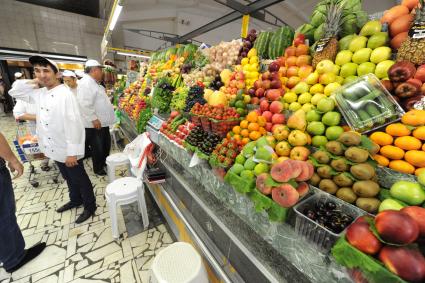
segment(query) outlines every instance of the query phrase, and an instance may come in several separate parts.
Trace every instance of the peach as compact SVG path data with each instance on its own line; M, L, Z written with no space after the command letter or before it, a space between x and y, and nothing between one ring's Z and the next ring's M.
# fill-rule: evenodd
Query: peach
M272 186L267 185L266 181L270 176L271 175L267 173L263 173L259 175L256 180L256 186L259 191L265 195L267 195L271 194L272 190Z
M300 67L298 72L298 76L303 79L303 78L307 78L312 72L313 74L313 67L309 65L305 65Z
M271 81L267 79L265 80L263 80L262 83L262 87L266 90L270 88Z
M283 110L283 106L282 102L278 101L273 101L270 105L270 111L275 114L277 113L281 113Z
M299 67L297 66L290 66L287 70L287 76L289 77L298 76L299 71Z
M291 56L295 56L296 54L297 49L296 48L295 46L289 46L291 47L287 47L285 51L285 57L287 58ZM287 60L286 58L285 62Z
M377 238L372 232L369 228L369 224L367 222L364 218L359 218L347 228L346 234L346 238L349 243L356 248L361 251L367 254L373 255L379 252L382 246L381 242Z
M375 225L378 232L381 238L385 241L389 243L398 244L408 244L414 242L418 238L419 234L419 229L418 225L412 217L405 213L399 211L393 210L387 210L381 212L376 216L375 221Z
M268 122L272 122L271 121L273 114L269 111L264 111L261 115L266 118L267 123Z
M268 89L266 93L266 97L270 100L275 101L279 99L281 95L281 93L280 89Z
M269 110L269 104L267 100L262 100L260 103L260 110L264 112L265 111Z
M275 114L273 114L272 119L273 120L271 120L273 124L283 124L285 121L285 116L283 114L277 113Z
M301 78L297 76L293 76L289 78L288 79L286 83L286 87L290 88L291 89L297 85L301 80Z
M292 176L293 169L291 164L289 160L285 160L285 161L277 163L275 163L272 167L270 172L271 176L275 181L280 182L286 182L290 180Z
M272 199L281 206L287 208L291 207L297 203L299 199L299 194L296 189L289 184L282 184L282 185L272 190Z
M309 187L308 183L304 182L300 182L302 183L299 183L297 188L296 189L299 194L300 197L302 197L308 193L309 191Z
M296 66L297 61L297 57L293 56L291 56L287 58L285 64L286 67Z
M314 173L314 169L313 165L307 162L305 162L301 161L302 172L300 174L295 180L298 182L302 182L307 181L311 178ZM310 152L307 148L308 153L306 158L307 158ZM292 157L291 158L292 160Z
M300 67L302 66L309 65L311 64L311 60L312 60L311 56L307 55L302 55L297 58L296 65Z

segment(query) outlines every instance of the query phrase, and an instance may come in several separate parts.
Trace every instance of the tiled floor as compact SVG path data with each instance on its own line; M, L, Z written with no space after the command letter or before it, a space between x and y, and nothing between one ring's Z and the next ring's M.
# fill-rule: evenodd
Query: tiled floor
M137 282L150 283L150 266L155 255L163 248L174 241L171 237L153 205L149 207L151 223L147 231L142 231L139 215L134 212L134 206L129 206L124 209L124 215L119 215L119 225L122 236L120 241L113 241L109 216L104 196L104 190L107 183L105 176L100 178L92 173L90 163L86 162L86 169L94 185L98 208L94 217L90 220L77 226L74 222L77 216L82 212L82 208L65 212L61 214L55 212L55 208L69 200L67 186L60 177L58 184L53 183L54 172L41 172L36 161L37 178L40 183L39 188L33 188L28 182L28 163L25 164L25 174L14 182L18 222L24 235L27 247L42 241L47 242L47 248L40 256L17 271L10 275L0 268L0 281L5 283L14 282L40 282L44 283L67 282L121 282L126 283ZM0 130L6 137L11 145L16 133L16 125L11 117L0 117Z

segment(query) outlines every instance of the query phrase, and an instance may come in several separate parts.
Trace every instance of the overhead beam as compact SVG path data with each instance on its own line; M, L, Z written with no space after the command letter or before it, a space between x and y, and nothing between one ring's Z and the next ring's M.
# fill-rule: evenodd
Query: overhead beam
M164 32L160 32L151 30L141 29L125 29L125 30L144 36L156 39L161 40L175 44L178 37L178 36L179 35L170 33ZM202 43L196 40L192 39L189 40L181 43L195 42L199 44L203 44Z
M265 14L258 11L252 12L250 12L250 8L249 7L238 2L234 0L213 0L216 2L223 5L228 7L234 10L239 12L244 15L248 14L253 17L257 19L262 21L265 20Z
M188 33L177 38L175 43L180 43L184 42L208 32L224 25L234 21L242 17L244 14L238 11L234 11L197 29ZM248 9L248 14L250 14L266 8L277 3L284 1L285 0L258 0L246 6Z

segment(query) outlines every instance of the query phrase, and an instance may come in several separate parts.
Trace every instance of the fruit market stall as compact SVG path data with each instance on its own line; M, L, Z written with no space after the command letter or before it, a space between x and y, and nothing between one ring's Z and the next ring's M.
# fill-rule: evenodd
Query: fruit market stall
M318 2L309 22L294 30L286 26L270 31L258 32L252 29L245 37L206 48L198 47L192 44L182 45L158 52L153 55L144 75L124 90L118 104L123 117L123 127L134 136L145 131L149 132L159 151L159 164L168 173L164 184L146 184L178 239L195 242L209 265L212 277L227 282L285 282L423 282L425 278L425 259L423 254L425 185L425 63L422 32L425 9L424 0L407 0L370 19L358 0L332 0Z

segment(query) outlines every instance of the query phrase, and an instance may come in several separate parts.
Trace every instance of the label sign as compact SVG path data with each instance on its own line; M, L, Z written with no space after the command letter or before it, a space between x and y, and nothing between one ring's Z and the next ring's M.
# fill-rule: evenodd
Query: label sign
M329 42L331 38L329 37L325 38L323 38L318 41L315 49L315 52L321 52L326 46Z
M38 143L34 143L36 144L23 144L22 147L25 153L30 155L37 154L41 153Z
M249 15L244 15L242 19L241 38L246 38L248 34L249 21L250 17Z
M415 22L410 29L408 33L409 36L413 39L420 39L425 38L425 22Z

